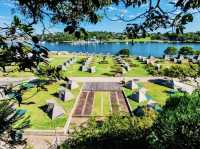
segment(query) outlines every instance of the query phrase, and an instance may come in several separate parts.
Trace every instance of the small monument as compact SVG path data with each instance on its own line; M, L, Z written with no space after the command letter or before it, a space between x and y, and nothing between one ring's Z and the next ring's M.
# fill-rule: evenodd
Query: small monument
M155 66L158 71L160 71L161 67L161 65L160 64L156 64Z
M69 90L70 88L70 90L78 88L78 86L77 82L73 80L69 80L67 84Z
M179 55L178 58L179 60L183 60L184 58L184 56L183 55Z
M139 89L134 95L133 93L133 99L137 100L139 103L142 102L146 101L147 99L146 93L146 89L144 88Z
M60 106L56 104L57 103L53 100L48 100L46 106L45 104L44 112L46 112L51 119L54 119L64 115L65 113L64 109Z
M82 72L84 72L88 71L88 66L84 65L81 65L81 68L80 68Z
M96 72L96 68L97 67L93 66L91 67L90 68L90 73L95 73Z
M200 61L200 55L197 56L197 61Z
M67 70L67 67L65 65L62 65L62 70L65 70L63 71Z
M132 90L135 89L139 88L138 87L137 83L133 80L132 80L128 82L127 87Z
M63 87L61 87L61 89L59 91L59 99L64 100L62 101L67 101L73 98L73 96L70 91L69 91Z
M173 61L175 64L179 61L175 58L174 57Z
M166 60L170 60L170 56L168 55L164 55L163 59L164 58Z
M67 60L65 63L64 61L64 66L67 67L69 66L69 62Z
M122 68L122 74L128 73L127 72L126 70L123 66Z

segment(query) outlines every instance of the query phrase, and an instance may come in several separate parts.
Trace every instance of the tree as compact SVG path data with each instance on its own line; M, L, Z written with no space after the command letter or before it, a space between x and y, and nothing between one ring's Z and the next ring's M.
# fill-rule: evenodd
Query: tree
M191 95L186 94L182 95L176 95L171 97L167 102L163 109L163 111L158 117L158 118L152 128L151 136L150 134L149 139L150 142L153 146L153 148L164 149L169 149L173 148L180 149L195 149L199 147L200 145L200 139L199 141L200 133L200 113L199 109L200 105L200 96L198 92L196 92Z
M35 36L31 34L33 34L33 30L32 26L22 23L22 21L16 16L15 15L12 22L9 26L2 28L0 28L0 31L7 33L5 34L1 34L0 37L0 66L4 69L2 70L6 71L5 66L10 65L14 63L19 66L19 70L24 70L28 67L31 71L34 67L35 70L39 64L40 63L47 63L46 59L48 56L48 49L44 47L39 45L39 39ZM25 41L28 39L32 39L33 45ZM10 42L7 41L12 41Z
M177 48L175 47L169 47L165 49L164 53L167 55L175 55L177 51Z
M28 116L27 118L25 115L25 113L19 114L14 107L15 107L15 103L10 103L9 100L1 100L0 103L0 141L2 141L7 144L5 145L10 147L8 148L13 148L14 143L15 144L17 140L16 141L15 135L17 135L16 132L17 130L20 131L25 128L29 127L30 120ZM25 142L23 140L19 140L17 141L22 141ZM12 141L10 141L11 139L12 137Z
M129 56L130 54L130 53L129 49L121 49L118 53L118 55Z
M192 47L186 46L185 47L181 47L179 51L179 54L182 55L192 55L193 54L193 50Z
M129 116L118 114L112 116L108 118L103 121L96 121L94 118L90 120L85 124L83 124L84 126L79 129L75 129L75 131L68 140L66 140L65 144L67 144L72 148L84 148L91 149L95 148L102 149L100 148L108 149L113 148L124 149L129 148L134 146L136 148L146 148L148 147L148 143L146 141L146 137L149 132L149 128L150 128L154 120L156 115L153 111L147 111L146 109L146 116L145 116L141 118L135 117L133 118Z
M166 76L175 78L184 79L188 77L195 78L197 78L199 75L200 71L200 67L198 65L190 64L192 65L182 64L180 65L173 65L170 67L163 70L163 74Z
M167 28L171 27L173 31L176 31L176 33L183 33L186 24L193 21L193 16L194 13L193 9L198 9L200 6L198 2L194 0L182 0L172 1L161 3L161 0L136 0L132 1L128 0L127 1L121 0L106 0L102 1L98 0L61 0L63 1L55 0L38 1L32 0L27 1L21 0L15 0L18 6L20 11L25 15L32 19L30 24L34 24L40 21L44 24L44 20L45 16L48 17L51 22L56 23L63 22L66 26L65 31L72 34L73 33L79 37L81 33L85 34L86 33L84 29L80 27L80 21L87 21L96 24L104 16L113 21L117 21L121 20L128 23L126 28L127 34L132 36L138 37L138 35L145 35L149 31L157 30L159 28ZM110 18L108 12L106 8L111 5L122 6L125 8L136 8L147 7L144 9L140 9L143 11L134 17L127 17L123 14L116 14L114 18ZM172 10L165 9L167 3L172 6ZM101 11L104 7L103 13L104 12L103 16ZM178 8L179 12L176 11Z

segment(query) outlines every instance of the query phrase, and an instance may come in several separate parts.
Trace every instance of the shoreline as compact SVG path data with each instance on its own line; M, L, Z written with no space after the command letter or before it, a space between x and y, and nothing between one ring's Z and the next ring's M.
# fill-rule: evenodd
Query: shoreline
M137 39L133 40L133 43L187 43L200 44L200 41L178 41L162 40L155 40L147 39L141 40L143 39L139 40L141 39ZM132 40L112 40L108 41L102 41L101 43L97 43L97 44L112 43L132 43ZM78 41L45 41L43 42L54 43L73 43Z

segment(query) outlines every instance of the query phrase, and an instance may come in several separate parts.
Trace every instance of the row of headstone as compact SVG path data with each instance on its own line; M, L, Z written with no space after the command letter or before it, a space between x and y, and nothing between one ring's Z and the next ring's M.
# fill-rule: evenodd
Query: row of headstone
M70 68L68 67L76 62L76 58L72 57L74 58L71 58L64 62L62 66L62 70L67 70L67 68Z
M116 57L116 61L120 64L122 68L122 72L123 74L126 73L126 72L131 70L131 68L128 63L119 56L120 57Z
M88 57L90 58L87 58L85 62L83 62L83 63L80 68L80 69L82 72L86 72L95 73L96 71L96 67L94 66L90 66L92 59L92 57Z
M189 58L190 63L191 62L194 64L200 64L200 55L195 55Z
M193 63L194 64L200 64L200 55L191 55L187 56L181 55L175 56L165 55L162 57L166 60L169 60L175 63L176 64L180 64L187 60Z

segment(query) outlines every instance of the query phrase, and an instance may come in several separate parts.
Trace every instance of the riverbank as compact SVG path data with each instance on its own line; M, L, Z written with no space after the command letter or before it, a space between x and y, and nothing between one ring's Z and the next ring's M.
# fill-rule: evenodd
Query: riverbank
M105 41L105 40L99 43L132 43L130 42L138 43L136 42L141 43L139 42L143 43L147 42L158 43L195 43L199 44L200 42L200 41L193 41L189 40L185 41L179 41L163 40L153 40L149 37L145 37L147 38L130 39L121 40L117 39L113 39ZM58 43L70 43L77 42L78 40L76 41L53 41L55 42L51 41L47 41L45 42L55 43L53 42Z

